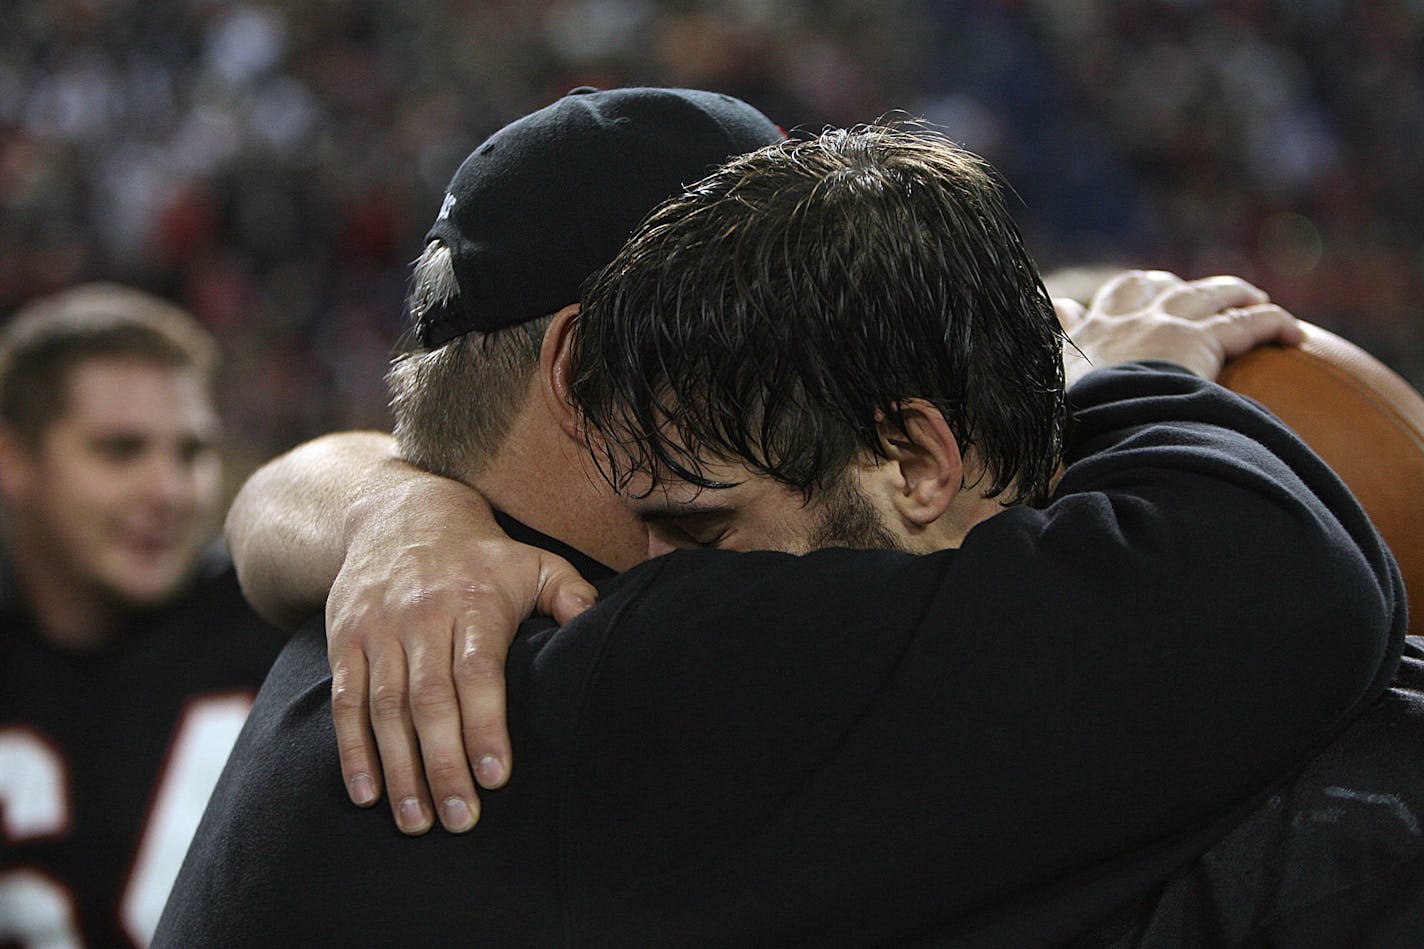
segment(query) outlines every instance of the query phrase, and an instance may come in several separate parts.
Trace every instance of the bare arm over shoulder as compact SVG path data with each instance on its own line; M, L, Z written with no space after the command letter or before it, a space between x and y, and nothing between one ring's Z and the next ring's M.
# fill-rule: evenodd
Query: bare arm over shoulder
M422 473L397 458L392 437L382 432L352 432L329 434L305 443L269 462L251 476L234 499L225 523L226 538L246 597L261 616L290 630L321 609L346 557L351 520L359 519L362 501L368 510L383 487L398 490L411 477Z
M441 822L452 832L470 829L480 813L474 781L495 788L508 779L512 758L505 717L503 662L518 623L535 611L566 621L591 603L597 594L563 558L506 538L486 501L468 485L417 468L398 458L391 436L375 432L344 432L319 437L271 461L247 480L227 518L227 537L245 594L263 616L290 629L325 608L335 729L348 793L356 804L371 805L387 790L398 825L406 833L422 833L432 825L437 800Z

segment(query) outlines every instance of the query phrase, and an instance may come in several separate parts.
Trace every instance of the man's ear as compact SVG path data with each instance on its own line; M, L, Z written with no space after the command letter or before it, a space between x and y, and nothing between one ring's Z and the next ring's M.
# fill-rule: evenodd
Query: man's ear
M579 304L571 304L557 311L545 333L541 347L539 368L541 388L549 410L560 426L571 438L583 440L577 421L577 416L570 397L571 347L579 310Z
M916 527L927 527L943 515L959 492L963 483L963 460L960 448L943 415L932 403L922 399L910 399L898 403L902 426L885 417L879 422L879 433L889 466L890 502L905 522Z

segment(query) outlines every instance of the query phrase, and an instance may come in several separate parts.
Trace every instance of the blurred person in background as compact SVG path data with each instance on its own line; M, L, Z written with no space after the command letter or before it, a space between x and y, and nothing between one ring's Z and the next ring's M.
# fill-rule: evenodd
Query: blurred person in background
M0 332L0 494L4 508L4 555L0 567L0 854L0 942L7 946L146 946L203 808L260 683L283 640L245 606L226 555L210 547L221 497L219 423L209 392L217 350L212 338L189 315L160 299L120 285L88 284L31 302Z

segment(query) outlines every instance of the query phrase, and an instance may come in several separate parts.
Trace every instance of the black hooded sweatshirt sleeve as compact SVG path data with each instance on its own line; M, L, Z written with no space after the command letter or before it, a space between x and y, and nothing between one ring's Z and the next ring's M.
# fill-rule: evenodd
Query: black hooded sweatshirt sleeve
M1329 469L1267 411L1182 371L1156 363L1096 371L1072 390L1075 420L1066 473L1047 507L1009 509L973 529L960 549L925 557L827 551L800 558L771 554L673 556L646 566L648 580L603 618L601 654L583 697L565 783L561 867L574 942L620 940L810 943L906 941L993 946L1059 944L1153 887L1217 838L1274 784L1291 776L1384 689L1397 663L1406 623L1400 573L1357 503Z

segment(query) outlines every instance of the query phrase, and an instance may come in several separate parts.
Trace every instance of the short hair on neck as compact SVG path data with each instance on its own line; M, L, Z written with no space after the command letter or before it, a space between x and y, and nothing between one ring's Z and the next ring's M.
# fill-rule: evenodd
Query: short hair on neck
M432 349L416 347L394 358L386 378L394 420L394 434L401 457L413 464L450 478L465 479L486 468L507 438L517 414L525 402L530 378L537 367L543 338L553 314L486 333L470 332ZM407 307L414 326L428 309L450 302L460 291L448 245L432 240L414 265Z
M190 370L198 375L206 388L210 386L217 361L217 346L212 336L186 312L172 303L130 287L101 282L79 285L25 304L0 333L0 417L27 446L37 446L52 423L67 410L69 377L79 365L96 360L134 360L169 369Z
M942 412L962 449L974 445L987 468L986 497L1045 500L1059 456L1065 415L1060 325L988 163L916 124L900 123L829 130L812 139L775 144L732 161L656 210L585 294L575 343L573 397L588 428L601 436L600 466L620 489L635 471L719 487L701 474L701 457L735 460L809 494L832 485L861 449L884 458L878 422L899 423L898 402L925 398Z

